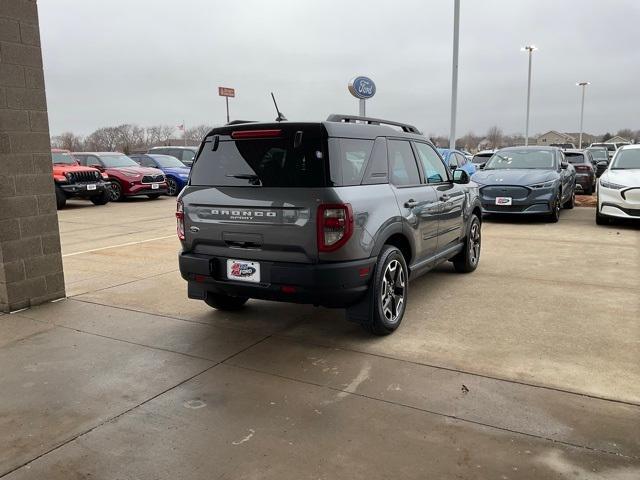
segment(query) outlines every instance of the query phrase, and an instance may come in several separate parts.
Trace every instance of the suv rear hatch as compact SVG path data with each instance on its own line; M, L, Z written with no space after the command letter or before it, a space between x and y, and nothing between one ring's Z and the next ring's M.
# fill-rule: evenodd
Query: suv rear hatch
M185 233L185 251L243 259L304 263L315 263L318 259L315 218L318 204L331 202L330 193L325 187L330 185L327 157L327 134L321 123L286 123L282 124L247 124L224 127L213 131L204 141L190 174L190 182L181 197L184 207Z

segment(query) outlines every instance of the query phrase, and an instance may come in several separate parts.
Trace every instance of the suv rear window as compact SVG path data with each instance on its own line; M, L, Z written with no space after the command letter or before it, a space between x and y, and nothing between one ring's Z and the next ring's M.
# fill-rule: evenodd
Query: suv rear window
M565 152L565 156L567 161L572 164L580 164L587 163L583 154L579 154L569 153Z
M212 151L213 143L212 137L206 140L201 153L192 168L190 184L196 186L273 187L319 187L326 186L326 150L320 137L316 132L303 132L301 145L294 147L295 132L283 132L283 136L275 138L260 138L219 141L217 150Z

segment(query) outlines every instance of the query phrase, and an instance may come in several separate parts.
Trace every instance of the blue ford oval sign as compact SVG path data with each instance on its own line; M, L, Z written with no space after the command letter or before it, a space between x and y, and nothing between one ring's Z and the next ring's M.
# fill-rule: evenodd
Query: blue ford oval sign
M374 82L370 78L363 76L359 76L354 78L349 82L348 87L351 94L355 97L361 99L368 99L374 96L376 92L376 87Z

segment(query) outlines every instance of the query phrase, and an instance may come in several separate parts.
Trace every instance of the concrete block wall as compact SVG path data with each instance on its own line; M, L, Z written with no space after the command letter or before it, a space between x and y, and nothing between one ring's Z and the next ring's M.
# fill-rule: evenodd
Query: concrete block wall
M59 232L51 164L49 131L36 0L0 0L0 311L12 311L65 296L64 282Z

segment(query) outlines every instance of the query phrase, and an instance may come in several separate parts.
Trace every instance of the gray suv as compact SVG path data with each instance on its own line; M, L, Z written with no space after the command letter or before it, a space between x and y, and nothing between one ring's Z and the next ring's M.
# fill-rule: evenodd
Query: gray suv
M470 183L467 173L459 169L450 172L433 146L414 126L365 117L332 115L324 122L238 123L212 129L199 148L188 182L177 202L177 231L183 247L178 259L181 273L188 284L188 295L220 310L239 310L250 298L310 304L347 309L347 318L380 335L389 334L400 325L408 302L409 281L448 259L458 272L472 272L478 265L481 242L481 207L476 184Z

